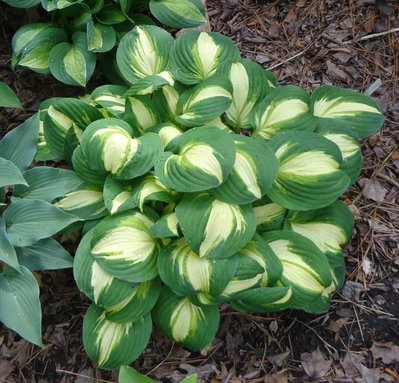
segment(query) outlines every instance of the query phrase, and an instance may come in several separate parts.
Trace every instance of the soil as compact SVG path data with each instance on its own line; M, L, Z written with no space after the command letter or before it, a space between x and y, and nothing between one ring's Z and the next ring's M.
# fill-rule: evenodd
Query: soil
M377 0L300 0L294 1L208 0L208 12L212 29L232 38L246 57L254 60L273 72L281 84L295 84L311 90L322 84L332 84L365 92L377 79L382 82L373 95L379 102L387 119L382 131L363 143L364 165L359 181L342 197L354 213L356 225L351 243L346 247L347 281L341 292L334 295L330 312L318 316L296 311L267 315L248 315L235 312L227 306L221 306L222 321L216 339L202 354L192 353L173 343L155 331L145 353L133 366L155 379L165 382L178 382L188 373L197 372L204 382L260 382L273 383L328 382L357 383L399 382L399 97L399 32L399 5L397 1ZM44 349L33 346L8 329L0 326L0 382L64 383L117 382L117 373L97 369L84 353L81 337L82 317L89 302L78 292L70 270L36 274L42 290ZM22 102L25 111L5 109L0 112L0 131L2 136L36 111L41 101L54 96L73 96L88 92L105 80L101 77L92 78L86 89L68 87L47 76L41 76L21 68L11 69L11 38L17 28L39 15L11 8L0 2L0 78L12 86ZM64 238L65 244L74 249L73 239Z

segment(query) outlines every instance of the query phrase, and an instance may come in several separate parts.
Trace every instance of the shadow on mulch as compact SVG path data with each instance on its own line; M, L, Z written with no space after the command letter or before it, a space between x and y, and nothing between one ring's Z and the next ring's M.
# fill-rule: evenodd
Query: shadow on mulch
M367 140L363 146L364 168L359 180L343 198L355 215L356 226L352 241L346 248L347 282L341 292L335 295L329 312L319 316L290 311L268 315L250 315L234 312L227 305L221 308L222 320L216 339L203 354L191 353L155 332L144 354L133 366L164 382L178 382L188 373L197 372L204 382L246 382L285 383L316 382L357 383L399 382L399 211L398 207L399 177L399 34L391 31L399 25L399 4L394 1L372 0L339 2L335 0L262 1L248 0L207 0L212 29L232 38L246 57L254 60L273 72L281 83L297 84L310 90L322 84L332 84L364 91L378 78L383 84L374 94L388 119L381 132ZM7 329L0 329L0 382L68 383L117 382L117 374L96 369L84 353L81 338L82 317L88 303L77 291L70 271L40 273L43 311L44 350L32 346ZM9 42L14 31L33 15L0 4L0 77L16 90L25 108L23 112L8 110L0 112L0 133L12 129L34 113L42 100L56 96L74 96L82 94L81 89L64 86L51 78L40 76L21 68L10 70L11 53ZM103 80L96 78L90 82L88 91Z

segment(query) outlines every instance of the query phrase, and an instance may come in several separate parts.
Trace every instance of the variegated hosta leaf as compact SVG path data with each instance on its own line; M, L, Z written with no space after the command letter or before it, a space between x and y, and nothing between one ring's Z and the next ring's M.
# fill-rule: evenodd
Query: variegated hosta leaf
M209 306L196 306L190 301L188 297L179 297L166 287L163 288L159 299L152 313L155 324L162 332L175 341L179 342L189 349L195 351L199 351L208 345L213 339L219 326L219 313L217 305Z
M201 0L182 0L178 1L172 0L150 0L149 4L151 12L161 23L171 27L180 29L183 28L191 28L206 23L206 19L204 6Z
M181 94L188 88L175 81L174 86L166 85L154 93L152 101L154 106L159 113L162 121L169 121L174 124L178 124L175 119L178 114L177 107L178 101Z
M174 85L174 79L170 71L164 71L164 72L143 78L139 80L133 85L129 89L126 93L126 96L130 96L151 94L160 88L167 85L172 86Z
M225 203L213 197L207 192L200 193L190 193L186 194L176 208L176 213L179 224L185 238L190 246L200 257L217 258L227 258L238 252L254 236L256 228L255 216L250 205L245 205L241 206Z
M82 292L97 305L105 308L115 306L123 302L131 296L135 291L135 285L131 283L117 279L108 273L96 262L91 254L91 242L93 235L93 229L91 229L82 238L75 255L73 268L74 278L79 289Z
M282 229L287 210L279 204L272 202L269 198L265 197L253 204L253 209L255 214L257 227L257 232L263 232Z
M150 96L137 96L133 97L128 97L126 101L126 113L123 119L128 122L133 128L136 135L138 135L149 129L153 127L160 122L157 110L155 109Z
M168 123L162 123L164 124L159 124L148 130L155 133L160 137L165 151L169 151L174 153L178 151L178 139L184 132L178 127L172 124Z
M253 110L250 118L251 124L254 130L253 136L259 136L266 139L270 139L279 133L289 130L313 131L318 120L309 112L309 95L302 89L298 87L290 85L277 88L271 90L266 98L259 102Z
M49 12L53 11L57 9L63 9L71 6L77 2L76 0L42 0L41 2L44 9Z
M282 286L280 287L268 287L264 288L260 287L247 290L235 293L234 300L229 303L235 310L242 312L249 312L260 313L273 312L285 309L290 308L290 301L293 295L292 287L286 287Z
M133 199L142 212L144 205L148 200L156 201L160 201L168 203L172 202L176 202L180 194L167 188L163 185L155 175L150 173L145 176L136 180L132 185L133 195Z
M179 225L176 214L175 212L163 215L161 219L160 219L150 228L150 232L153 237L158 238L179 237Z
M190 85L199 83L212 76L220 70L221 64L227 61L232 61L240 59L240 54L238 49L230 39L218 33L208 32L191 31L182 34L175 42L171 53L172 69L176 79L184 84Z
M357 141L357 135L343 123L330 119L320 119L319 123L315 131L336 144L339 148L341 152L343 160L340 169L347 173L351 180L351 185L355 182L360 174L363 163L361 148Z
M107 319L104 309L92 304L89 308L85 316L83 324L83 339L85 351L89 357L97 363L100 368L109 369L116 369L123 365L128 365L138 357L144 350L148 343L152 329L152 325L150 313L134 322L124 323L117 323Z
M367 96L349 89L343 89L332 86L320 86L311 96L310 108L312 113L316 116L322 119L334 119L345 123L358 134L360 138L365 138L377 132L382 127L384 120L381 110L377 103L371 98Z
M133 197L131 184L128 182L116 179L113 175L109 175L106 180L103 191L104 203L111 215L137 207L137 205Z
M239 251L238 256L238 264L235 274L226 287L222 294L223 297L230 301L234 301L237 293L253 288L264 287L272 285L276 282L281 275L282 271L282 264L270 248L260 236L256 235L252 241L248 242L246 246Z
M57 44L67 40L67 36L64 30L50 23L37 23L33 24L27 24L18 29L18 30L14 35L12 40L13 56L12 62L13 66L18 65L27 67L36 72L46 74L50 73L49 64L49 54L52 48Z
M91 241L92 248L91 252L96 261L102 266L102 268L117 278L131 282L141 282L153 279L158 275L157 267L156 263L159 250L159 246L156 240L150 235L149 229L154 223L147 216L136 211L131 210L112 216L108 216L95 227L92 242Z
M205 190L219 186L226 180L233 168L235 159L235 145L231 136L227 133L215 127L200 127L188 130L178 138L177 144L178 148L177 154L173 154L169 152L164 153L160 159L155 165L155 173L162 183L169 188L173 189L180 192L192 192Z
M250 128L249 116L257 102L265 97L269 91L270 87L274 87L275 81L274 76L269 72L264 69L258 64L250 60L243 59L235 62L230 62L223 66L222 71L229 79L233 85L232 100L232 104L226 112L228 123L236 128Z
M275 180L278 172L278 162L273 152L270 148L265 140L257 139L240 135L233 135L236 146L236 154L235 163L232 171L226 181L216 189L210 189L211 194L222 201L239 205L251 203L262 198L269 189Z
M134 156L137 150L137 141L132 140L133 131L127 122L114 118L108 118L96 121L89 125L82 136L81 141L81 145L82 151L90 167L101 172L106 171L116 175L120 174L127 161Z
M149 171L160 156L163 151L161 139L155 133L148 133L136 139L132 139L133 132L129 124L122 120L110 118L97 121L91 124L85 131L81 139L81 145L82 151L90 167L101 172L107 171L121 179L131 179L139 176Z
M350 177L340 169L342 158L339 148L332 142L318 134L310 132L287 132L280 134L270 141L270 145L279 161L279 172L275 182L267 194L270 199L284 207L293 210L310 210L330 205L334 201L346 190L350 183Z
M125 112L125 107L126 99L124 95L127 90L127 87L118 85L104 85L95 89L91 94L90 98L99 105L104 108L112 115L119 118L122 118Z
M119 44L116 57L118 66L123 76L129 83L134 84L137 80L169 70L170 66L169 56L173 43L173 37L167 32L159 27L146 25L148 26L137 26L123 37Z
M330 295L335 289L332 279L332 273L327 258L311 240L295 232L282 230L265 233L262 236L283 264L283 272L277 285L292 287L294 295L293 299L290 303L290 307L301 309L312 312L317 309L312 307L312 303L320 298L329 299Z
M342 284L344 277L344 267L341 247L349 241L354 225L352 213L347 206L340 201L336 201L331 205L322 209L303 212L290 212L287 217L284 227L300 234L312 240L321 251L326 255L331 267L337 266L337 270L334 270L334 283L338 286Z
M81 145L82 151L90 167L101 172L109 172L115 175L119 175L128 160L134 156L137 150L137 141L132 139L133 131L128 123L123 120L112 118L98 120L88 126L81 138Z
M97 53L102 52L107 52L111 50L115 46L116 42L116 35L115 31L111 26L100 23L94 22L91 17L87 22L87 47L89 51Z
M47 144L52 152L56 155L58 159L64 159L65 139L68 130L74 129L76 136L80 138L84 129L92 122L102 118L103 117L100 111L85 101L73 98L64 98L62 99L55 99L48 107L43 118L43 122L44 136Z
M71 44L64 42L55 45L51 50L49 56L49 65L52 75L58 80L69 85L82 86L84 87L93 74L96 63L96 57L94 53L88 51L86 34L82 32L75 32L72 37L73 43Z
M119 6L115 4L117 2L113 2L107 3L107 1L98 12L97 11L96 17L100 23L107 25L117 25L127 20L126 16Z
M106 318L114 322L121 323L125 323L134 322L150 312L155 305L159 297L161 290L161 283L158 277L155 279L141 283L135 286L131 294L125 299L119 303L111 307L106 308Z
M170 243L160 254L158 258L158 270L162 281L172 289L176 294L189 297L192 302L198 304L213 304L218 303L217 298L223 291L235 273L237 265L237 257L231 257L228 259L215 260L199 257L189 246L185 240L182 238Z
M84 180L87 185L95 188L102 189L109 173L105 171L101 172L97 170L92 169L89 165L82 151L81 146L78 146L75 150L72 157L72 161L73 167L76 173Z
M177 123L184 126L193 127L203 125L213 120L225 112L230 107L232 99L232 90L231 83L224 76L215 76L202 82L191 89L184 92L178 100L177 109L178 114L175 119Z
M55 206L70 214L74 215L84 220L93 220L104 216L108 214L108 211L104 204L103 195L102 191L88 186L83 185L74 191L67 193L63 198L52 204Z
M118 177L126 180L138 177L150 171L163 153L163 146L160 137L154 133L149 132L132 141L137 141L137 149L135 155L128 160Z

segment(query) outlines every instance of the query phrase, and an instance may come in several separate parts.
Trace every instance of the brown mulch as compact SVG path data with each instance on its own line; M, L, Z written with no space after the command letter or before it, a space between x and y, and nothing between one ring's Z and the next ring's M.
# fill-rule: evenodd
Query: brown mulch
M399 5L398 1L372 0L291 0L208 0L208 12L213 30L231 37L246 57L254 60L273 72L282 84L296 84L310 90L322 84L333 84L365 92L378 78L382 84L373 95L380 103L388 120L381 131L363 144L364 168L359 180L343 198L355 215L356 225L352 240L346 249L347 281L343 290L335 295L329 312L319 316L293 311L268 315L244 315L223 306L221 325L216 339L203 354L191 353L155 332L145 353L133 366L164 382L179 382L187 373L196 372L207 382L244 382L287 383L315 382L358 383L399 382L399 71L399 33L391 31L399 26ZM0 327L0 382L80 383L117 381L117 374L98 370L85 355L81 340L82 316L88 304L77 291L70 271L41 273L43 316L44 350L32 346L7 329ZM24 69L10 70L10 40L13 32L31 16L0 4L0 77L16 90L25 108L23 112L4 110L0 112L0 130L12 129L35 111L40 101L49 97L82 94L81 90L60 84L48 77L38 76ZM89 85L89 91L99 79L94 79Z

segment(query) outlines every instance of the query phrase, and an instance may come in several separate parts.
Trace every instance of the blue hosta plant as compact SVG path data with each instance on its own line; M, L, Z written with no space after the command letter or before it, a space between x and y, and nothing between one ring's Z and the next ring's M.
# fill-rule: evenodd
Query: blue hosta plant
M39 115L32 117L23 124L6 134L0 142L0 300L0 321L26 339L40 346L42 345L41 332L41 308L39 298L39 287L32 271L67 268L72 267L73 259L69 254L52 236L78 220L77 216L66 213L52 204L53 200L80 186L83 182L77 174L69 170L46 167L37 167L28 169L36 153L39 130ZM11 95L9 99L2 98L0 104L10 106L20 106Z
M123 36L137 25L153 23L152 19L140 13L143 9L148 8L154 17L162 23L173 28L185 28L198 26L206 22L204 7L201 0L87 0L3 0L9 5L20 8L29 8L40 4L51 17L51 22L34 23L24 25L17 31L12 40L13 56L13 65L18 65L26 67L36 72L46 74L50 73L58 80L69 85L84 86L91 77L96 67L96 53L107 53L107 57L102 60L105 64L106 72L115 77L113 65L115 50Z
M154 26L141 26L122 37L116 56L119 69L129 86L104 85L82 99L53 99L43 104L41 110L43 129L40 145L52 157L68 163L85 183L52 201L54 205L84 221L83 236L75 257L74 274L78 287L93 303L86 314L83 327L85 350L102 368L114 369L131 363L145 349L154 322L163 333L192 350L199 351L211 342L219 326L218 305L227 302L235 309L244 312L266 312L294 308L316 313L328 311L331 294L343 285L345 268L342 248L350 239L353 223L350 209L338 199L358 177L362 163L359 140L378 131L384 120L378 105L363 94L330 86L322 86L311 94L295 86L279 86L272 74L255 63L241 58L232 41L216 33L189 31L174 40L166 31Z

